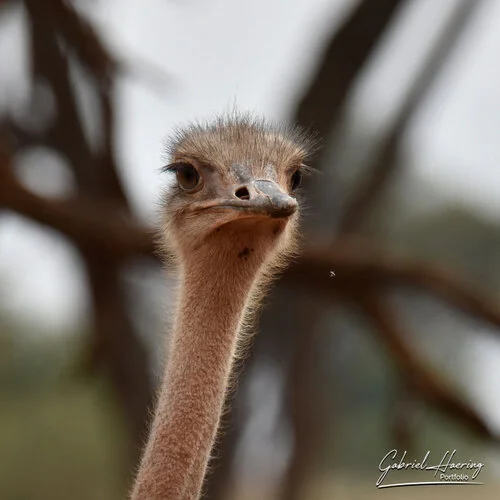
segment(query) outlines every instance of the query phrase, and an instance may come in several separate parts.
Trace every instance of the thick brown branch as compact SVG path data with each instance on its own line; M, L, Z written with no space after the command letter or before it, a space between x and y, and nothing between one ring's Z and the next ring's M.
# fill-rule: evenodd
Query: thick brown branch
M117 210L115 204L99 203L85 199L48 199L33 193L20 183L7 169L4 156L3 166L0 172L0 207L11 210L30 219L60 232L71 239L80 248L89 246L102 249L118 258L131 257L138 254L153 254L153 240L151 232L137 224L129 217Z
M388 302L372 289L366 289L365 293L356 294L354 298L376 328L389 350L400 371L404 377L408 385L424 398L428 402L435 406L446 414L457 419L482 437L498 441L498 436L494 435L474 408L456 395L437 373L430 369L420 361L418 355L406 341L406 337L395 313L390 306Z

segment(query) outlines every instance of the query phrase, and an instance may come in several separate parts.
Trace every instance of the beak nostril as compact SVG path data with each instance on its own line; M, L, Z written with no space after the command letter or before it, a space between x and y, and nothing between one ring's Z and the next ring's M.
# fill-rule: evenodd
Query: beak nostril
M235 193L236 197L237 197L242 200L249 200L250 198L250 194L247 188L246 187L242 187L238 189L237 189Z

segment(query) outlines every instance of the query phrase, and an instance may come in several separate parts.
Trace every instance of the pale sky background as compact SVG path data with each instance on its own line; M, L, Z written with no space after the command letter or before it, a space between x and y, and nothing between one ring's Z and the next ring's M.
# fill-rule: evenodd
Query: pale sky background
M118 97L122 113L118 123L118 150L127 186L140 215L150 221L154 219L161 181L157 171L161 164L163 142L174 125L195 118L208 117L237 103L239 107L278 118L286 116L288 108L309 76L325 37L353 4L353 0L147 0L99 0L92 3L92 18L103 27L110 46L132 63L138 57L171 75L175 84L160 91L144 79L127 77L120 86ZM484 216L499 221L500 208L500 0L490 0L478 11L442 73L437 84L413 123L406 143L412 169L427 179L443 197L443 201L458 200L471 206ZM0 297L3 308L56 332L85 319L86 296L75 254L60 238L16 216L1 215L0 222ZM385 39L375 60L360 83L353 99L352 119L367 130L379 130L386 125L449 12L460 0L413 0ZM24 100L27 88L22 47L22 17L17 14L0 31L0 110ZM31 168L46 168L50 180L50 170L62 170L52 159L36 154L29 157L22 171L29 185L43 193L56 194L72 183L67 176L58 184L44 183L37 175L35 185L29 174ZM483 343L474 348L477 357L493 352L500 359L500 346Z

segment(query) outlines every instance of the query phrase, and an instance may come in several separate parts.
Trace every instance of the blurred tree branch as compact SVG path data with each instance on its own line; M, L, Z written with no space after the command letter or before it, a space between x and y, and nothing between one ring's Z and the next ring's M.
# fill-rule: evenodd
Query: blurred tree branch
M481 2L470 2L464 1L459 4L447 22L417 78L412 84L402 106L393 122L368 170L368 177L355 193L352 199L346 208L340 223L340 232L352 232L358 229L363 219L369 212L385 186L398 167L398 151L412 119L440 75L440 70L445 64L474 11L480 7Z
M401 284L420 288L436 295L455 307L500 329L500 308L492 299L474 290L473 286L462 281L452 273L440 267L397 258L376 247L364 238L351 238L340 238L333 248L306 248L302 256L284 275L282 279L299 286L313 287L318 292L337 296L355 290L363 289L367 286L376 286L380 288ZM329 278L329 270L335 270L335 278Z
M365 291L353 296L355 303L359 304L382 338L398 368L409 387L431 404L452 418L456 419L480 436L499 443L499 437L493 434L480 415L466 402L455 394L436 372L430 369L421 362L417 354L406 341L406 336L395 312L391 307L389 303L378 290L368 287Z
M131 322L125 302L124 285L121 276L124 257L137 256L137 249L153 238L142 234L143 229L135 222L118 172L112 144L114 137L114 106L112 102L112 91L116 67L97 34L85 20L66 1L50 0L50 7L36 0L25 0L31 40L31 69L33 82L43 82L52 92L55 102L54 118L45 131L32 135L32 144L43 144L63 155L76 180L77 194L65 199L49 199L30 192L12 173L12 162L3 169L6 182L0 194L0 204L61 232L77 247L87 270L88 282L92 305L92 355L93 367L102 367L110 377L130 429L131 443L131 464L135 463L144 438L153 392L145 346L140 342ZM83 65L93 77L92 82L77 82L81 85L87 84L97 100L97 118L101 125L100 144L91 145L83 126L83 119L77 98L77 83L71 80L70 70L76 63L73 54L82 59ZM14 133L14 148L16 144L15 131L20 132L19 143L26 147L30 146L30 133L22 129L22 125L8 126L8 120L4 120L10 133Z
M340 28L332 33L329 43L311 82L307 87L296 108L294 121L307 128L312 128L322 137L326 139L337 126L341 118L346 97L395 16L399 8L405 3L401 0L385 0L377 2L366 0L358 3ZM306 408L299 410L300 405L314 406L312 394L314 385L303 368L311 364L310 354L313 350L313 336L306 334L314 327L312 322L308 330L295 328L290 336L296 341L295 358L287 376L292 381L301 378L300 384L289 384L291 421L293 436L293 453L283 485L282 499L290 500L300 497L300 487L306 476L305 464L309 462L317 444L312 442L312 436L319 436L320 432ZM331 225L331 213L336 211L335 195L331 188L326 194L325 189L317 186L311 186L308 192L308 198L314 210L319 214L323 213L323 220L312 221L305 219L309 226L323 227ZM295 305L306 317L319 319L322 314L321 308L310 301L300 300ZM322 155L314 160L314 166L322 166Z
M328 50L313 81L299 105L296 118L302 125L315 127L326 138L338 121L347 94L367 55L372 53L380 36L402 2L398 3L384 2L387 11L379 12L378 22L372 22L371 17L364 18L368 9L381 7L379 2L361 3L356 12L343 27L347 34L341 30L333 36ZM372 207L373 203L397 166L397 155L401 141L412 118L434 82L439 69L446 59L462 32L476 4L469 2L462 2L446 25L420 75L414 83L402 107L378 150L378 155L373 159L366 183L361 185L346 208L339 224L339 232L353 232ZM319 433L306 411L298 412L296 407L311 398L311 388L302 379L300 384L293 385L292 398L296 403L293 408L295 435L295 448L285 484L283 498L299 498L298 491L308 458L312 452L311 435ZM373 27L367 38L371 38L370 44L365 46L359 39L348 39L360 34L353 25L357 25L360 30L364 21ZM297 353L296 370L305 375L301 368L306 362L303 358L310 349L303 346ZM311 305L316 312L307 311L306 300L297 306L303 309L305 314L319 318L321 313L317 306ZM301 334L307 338L302 344L313 343L313 337L309 329ZM321 207L322 191L316 193L317 205ZM350 52L338 42L345 39ZM337 273L341 266L331 266ZM331 202L327 202L325 206L332 210ZM321 157L314 163L321 164ZM290 373L292 379L297 377ZM313 403L310 399L308 406Z
M2 184L0 190L0 207L6 208L59 232L70 239L80 248L91 247L113 255L115 259L121 260L142 254L146 255L153 252L152 230L150 232L105 200L99 202L86 199L73 197L62 199L52 199L35 194L24 186L15 176L11 166L12 158L3 149Z
M78 59L91 73L97 83L104 87L113 79L119 69L119 65L114 56L106 49L100 36L89 22L77 12L71 3L63 0L49 0L45 8L54 17L54 21L58 28L67 45L73 49Z
M317 131L320 137L327 137L338 118L345 99L360 71L371 54L399 6L403 4L404 0L379 0L375 2L368 0L363 0L353 10L341 27L333 33L312 80L298 103L294 121L308 128L312 128Z

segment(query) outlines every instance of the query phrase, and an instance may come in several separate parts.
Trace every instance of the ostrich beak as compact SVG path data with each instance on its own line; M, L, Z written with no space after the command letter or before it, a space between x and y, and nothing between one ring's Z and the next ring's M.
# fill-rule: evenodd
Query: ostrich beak
M298 208L298 204L296 200L285 192L282 189L276 182L269 180L256 180L252 182L254 194L254 197L250 191L249 206L249 210L261 212L275 218L281 218L288 217L294 214Z
M297 201L289 195L274 181L265 179L256 179L243 184L234 185L227 194L230 195L204 206L203 208L216 208L231 209L240 211L250 215L258 215L276 218L286 218L291 216L297 211L298 205Z

